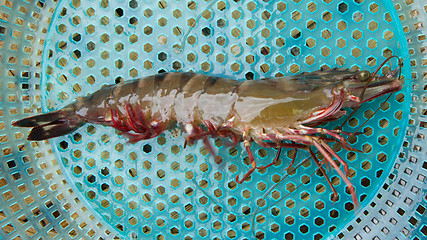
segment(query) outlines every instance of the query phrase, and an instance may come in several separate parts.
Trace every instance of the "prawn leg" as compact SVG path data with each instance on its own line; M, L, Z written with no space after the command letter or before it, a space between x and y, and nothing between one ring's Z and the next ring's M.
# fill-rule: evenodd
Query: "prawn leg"
M300 124L312 123L315 122L319 121L323 121L323 119L333 116L337 113L338 115L342 108L345 101L344 101L346 97L345 91L341 89L340 91L338 88L339 84L338 86L332 89L333 99L331 103L328 107L321 109L315 112L308 118L300 122ZM338 93L336 92L339 91Z
M273 162L265 166L262 166L258 167L256 163L255 159L250 148L250 146L249 141L245 140L244 143L245 148L249 158L251 165L251 167L249 171L243 176L241 180L238 180L239 176L240 175L237 175L235 180L240 184L244 182L256 169L264 169L269 167L276 163L278 161L280 154L281 148L293 148L295 151L292 162L291 163L289 167L285 169L285 171L290 168L293 164L295 160L296 156L296 149L303 149L307 148L304 145L292 143L284 143L278 142L268 143L260 141L260 146L265 147L274 147L278 148L278 152Z
M267 164L269 165L257 167L257 169L265 169L273 165L278 161L281 151L282 148L278 148L278 149L275 159L271 162L273 163ZM294 164L296 157L297 153L297 149L295 148L293 148L294 152L293 155L292 160L288 167L283 170L286 171Z
M187 136L184 144L184 148L186 147L187 143L193 143L201 138L208 149L211 154L215 155L214 152L212 145L208 141L207 137L226 137L230 138L234 145L238 145L237 144L239 140L237 135L228 128L224 127L215 127L210 121L206 120L205 119L204 123L207 129L207 131L204 130L204 129L197 125L193 124L189 124L185 126L186 131L189 135Z
M281 152L282 147L281 149L280 147L277 151L276 156L270 164L263 166L257 166L256 168L260 170L265 169L277 163L278 160Z
M352 197L353 202L355 206L359 204L355 193L355 189L353 185L350 181L347 176L339 167L332 158L331 155L335 157L340 163L344 162L325 141L317 137L310 136L304 135L288 135L277 133L277 140L287 140L302 144L314 146L321 154L325 157L326 163L330 164L332 168L336 170L338 174L343 180L347 186Z
M200 126L193 124L186 124L185 127L185 131L189 134L186 138L184 144L184 148L186 147L187 143L191 143L192 144L197 140L202 139L203 142L206 148L208 149L209 153L215 156L215 153L213 147L209 141L207 136L213 135L208 131L204 131Z
M245 140L244 143L245 148L248 154L249 160L250 158L251 167L249 171L245 174L244 175L241 180L238 180L239 176L239 174L237 175L235 179L237 183L241 184L242 183L254 172L257 167L256 162L252 153L251 148L250 150L250 145L249 141Z
M126 110L125 115L121 115L116 109L110 109L111 112L112 126L120 131L122 135L126 136L130 143L135 143L139 141L149 139L157 136L161 134L165 129L165 127L154 123L148 123L142 111L137 107L137 110L134 109L131 104L126 104L125 108ZM133 131L134 133L129 132Z
M338 200L338 194L335 188L331 182L330 179L327 174L317 157L315 155L313 151L309 148L307 148L311 156L315 162L319 169L321 171L329 185L333 193L333 197L332 199L334 202Z
M226 126L215 127L210 121L206 120L203 121L209 132L212 137L226 137L230 138L230 139L234 145L238 145L237 144L239 141L238 137L235 133L230 130L230 127Z
M358 150L351 147L343 136L342 136L338 134L350 135L351 133L344 132L339 130L330 130L322 128L312 128L301 125L297 127L300 129L290 129L291 132L298 135L302 135L321 134L325 134L330 136L338 140L339 143L347 150L354 151L358 151Z
M302 130L292 130L293 133L298 135L305 134L309 135L317 133L322 134L326 134L338 140L338 141L345 149L350 150L354 150L343 137L332 130L329 130L321 128L308 128L306 127ZM348 176L349 172L348 164L339 157L338 156L333 150L331 153L335 158L339 160L339 162L343 165L345 174Z
M325 158L337 172L343 180L347 186L352 197L353 204L356 206L358 205L358 202L354 186L341 170L338 166L333 160L330 155L330 152L332 155L332 152L336 154L327 144L320 140L315 140L314 138L313 142L314 146L320 151Z
M134 109L131 104L126 104L126 111L128 115L128 119L127 122L130 127L132 127L132 130L136 132L146 132L149 128L149 127L145 121L144 122L145 118L143 112L138 107L136 111Z

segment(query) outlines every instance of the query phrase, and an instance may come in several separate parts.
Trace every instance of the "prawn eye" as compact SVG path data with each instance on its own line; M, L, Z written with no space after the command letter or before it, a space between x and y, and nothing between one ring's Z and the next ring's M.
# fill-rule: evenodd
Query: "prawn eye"
M367 81L370 77L370 72L366 70L358 72L357 77L358 80L362 82L363 82Z

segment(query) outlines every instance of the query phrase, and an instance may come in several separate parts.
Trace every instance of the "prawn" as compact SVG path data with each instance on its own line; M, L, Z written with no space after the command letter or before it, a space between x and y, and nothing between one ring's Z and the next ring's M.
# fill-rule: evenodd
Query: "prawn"
M14 126L32 128L28 136L27 140L44 140L71 133L86 123L93 123L116 128L132 143L156 137L166 130L170 130L178 124L187 134L184 145L201 139L213 154L207 137L229 137L234 144L242 142L250 161L251 167L240 180L236 175L236 182L243 183L255 170L269 167L277 161L282 148L303 149L308 151L326 178L335 195L337 194L321 165L325 163L333 167L344 181L356 206L357 200L354 187L348 178L349 173L347 164L327 143L332 142L340 143L346 150L353 150L343 136L351 134L340 130L330 130L318 127L319 123L336 120L345 114L344 107L354 107L388 93L399 91L403 87L398 78L401 66L385 75L377 75L378 71L391 57L374 72L364 71L353 71L346 69L334 69L322 70L285 77L240 81L188 72L170 72L128 81L117 85L109 85L58 110L40 115L30 117L14 122ZM265 166L258 166L250 148L252 141L265 148L277 148L277 155L273 162ZM318 160L312 149L316 149L324 158L323 162ZM344 168L343 172L333 158L337 159Z

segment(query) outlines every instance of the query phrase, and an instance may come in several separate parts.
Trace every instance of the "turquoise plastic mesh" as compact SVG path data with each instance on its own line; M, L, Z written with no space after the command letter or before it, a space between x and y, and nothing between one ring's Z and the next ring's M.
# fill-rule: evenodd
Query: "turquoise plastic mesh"
M393 239L421 239L427 236L426 220L422 216L427 205L425 183L427 164L422 157L425 152L425 83L411 78L422 78L425 71L425 36L422 32L422 16L426 16L425 6L409 1L300 1L135 1L89 1L76 0L55 2L5 1L0 8L0 39L2 72L0 107L0 142L4 156L0 166L0 237L5 239L82 238L168 239L174 236L183 239L239 239L254 238L251 228L258 239ZM87 124L72 134L43 142L29 142L25 140L27 130L10 127L10 123L22 117L58 109L97 90L103 86L167 71L190 71L241 80L288 75L325 68L338 67L373 71L389 56L407 57L402 72L405 82L403 90L384 103L386 96L364 104L344 127L345 131L353 132L368 119L368 123L360 130L366 133L349 139L351 146L366 153L349 152L333 144L337 153L348 162L353 183L361 205L354 211L350 195L345 192L345 184L335 171L327 171L339 195L338 201L331 201L331 191L324 177L316 171L317 167L304 151L299 151L295 164L285 172L292 159L292 151L283 151L279 162L266 170L257 171L242 185L233 180L250 169L246 153L240 145L233 147L225 139L211 139L217 155L212 157L201 142L183 149L184 135L179 129L166 132L158 138L131 144L111 128ZM265 165L271 162L277 152L273 149L263 149L253 143L252 149L259 164ZM324 126L330 128L341 124L344 118ZM385 73L391 68L388 63L379 73Z

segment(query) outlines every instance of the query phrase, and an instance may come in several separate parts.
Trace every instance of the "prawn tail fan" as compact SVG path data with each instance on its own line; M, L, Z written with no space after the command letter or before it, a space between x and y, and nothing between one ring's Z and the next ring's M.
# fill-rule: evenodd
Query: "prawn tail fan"
M29 140L35 140L35 141L48 139L53 138L71 133L83 125L84 122L83 119L76 115L74 111L70 110L61 109L56 111L51 112L26 118L20 120L13 123L13 126L22 127L31 127L32 129L29 134L27 138Z

